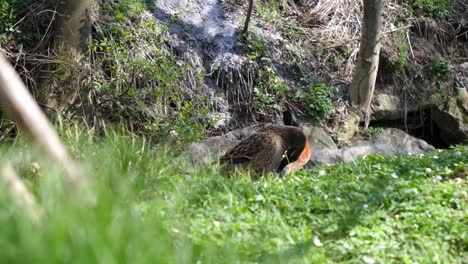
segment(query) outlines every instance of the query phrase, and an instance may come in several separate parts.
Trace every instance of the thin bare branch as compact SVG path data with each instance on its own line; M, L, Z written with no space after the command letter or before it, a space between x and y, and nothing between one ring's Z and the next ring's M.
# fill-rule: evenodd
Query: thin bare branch
M13 201L16 205L25 209L31 219L35 222L39 222L41 218L42 214L42 209L38 206L35 198L28 190L21 179L17 175L11 166L4 164L0 164L0 178L10 191L13 197Z
M76 167L70 158L65 147L50 123L25 86L13 68L2 53L0 56L0 102L18 125L36 142L44 148L48 154L66 169L71 183L77 183L79 174Z

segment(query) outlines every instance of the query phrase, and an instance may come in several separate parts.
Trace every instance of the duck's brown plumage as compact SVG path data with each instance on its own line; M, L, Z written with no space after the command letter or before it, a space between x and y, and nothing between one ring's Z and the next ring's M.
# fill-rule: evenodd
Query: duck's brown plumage
M276 125L271 125L261 129L244 140L239 143L220 158L220 164L231 164L244 166L246 165L251 168L254 172L260 175L270 172L274 172L278 170L282 162L286 158L291 161L297 160L300 155L303 151L306 145L306 138L303 132L300 128L292 126Z
M285 125L270 125L263 128L240 142L220 158L220 163L243 167L250 167L257 175L262 175L271 172L279 172L284 175L299 170L308 162L312 152L310 144L302 130L301 126L297 121L296 117L293 111L288 109L283 114L283 120Z

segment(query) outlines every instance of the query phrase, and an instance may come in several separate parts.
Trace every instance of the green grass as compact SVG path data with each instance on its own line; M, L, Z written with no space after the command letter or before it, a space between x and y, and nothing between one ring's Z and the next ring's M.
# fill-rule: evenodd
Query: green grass
M67 130L63 135L73 154L85 167L86 182L85 189L75 194L64 187L62 174L47 162L40 151L20 139L14 146L1 146L2 157L9 157L39 201L44 210L43 222L37 225L30 222L19 208L13 206L3 186L0 195L0 261L7 263L172 263L256 263L360 263L366 262L386 263L462 263L467 247L467 207L466 178L468 159L468 146L458 146L453 149L430 153L422 157L393 157L371 156L354 164L340 164L303 171L285 178L269 177L257 180L245 175L234 178L226 178L216 166L194 167L167 147L158 147L126 133L110 132L101 138ZM41 167L38 175L33 175L28 168L33 161L38 161Z

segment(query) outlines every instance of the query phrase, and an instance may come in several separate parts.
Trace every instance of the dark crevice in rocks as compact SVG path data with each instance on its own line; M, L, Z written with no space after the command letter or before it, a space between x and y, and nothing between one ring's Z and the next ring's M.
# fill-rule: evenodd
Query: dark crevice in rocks
M425 110L408 113L406 124L404 119L387 120L371 121L369 127L377 127L388 128L388 127L401 129L413 136L422 139L436 148L440 149L444 149L449 148L450 144L462 143L464 142L453 142L453 140L443 136L443 133L438 125L434 121L432 117L431 109L427 109Z

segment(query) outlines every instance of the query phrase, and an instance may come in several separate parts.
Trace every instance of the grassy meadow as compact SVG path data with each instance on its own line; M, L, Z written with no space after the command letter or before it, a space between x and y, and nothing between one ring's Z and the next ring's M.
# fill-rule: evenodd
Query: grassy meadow
M4 186L0 185L0 258L2 263L462 263L467 260L467 190L468 146L459 146L446 150L432 152L420 157L412 156L397 157L369 156L355 163L324 166L302 171L284 178L270 177L256 179L247 174L228 179L216 166L193 166L178 152L172 151L170 147L156 146L132 134L110 130L103 136L90 135L73 129L67 129L61 134L74 157L82 164L84 179L81 189L71 190L64 182L64 174L47 160L39 149L22 139L1 146L1 156L12 164L35 195L43 211L41 222L32 222L21 209L15 206ZM40 168L38 172L31 171L31 165L38 162Z

